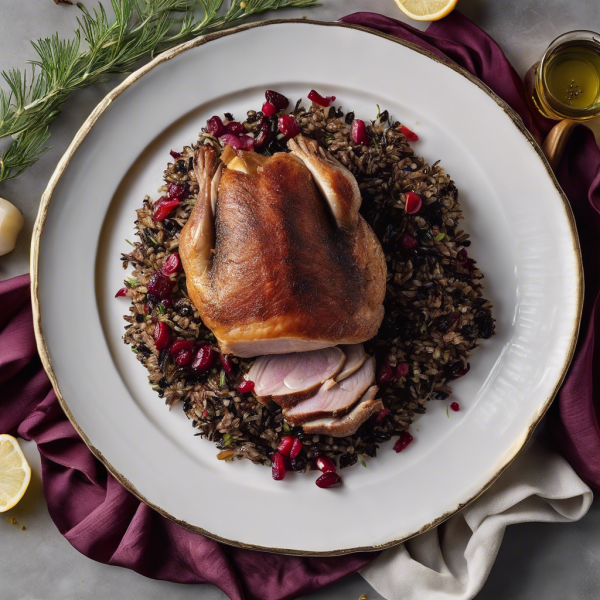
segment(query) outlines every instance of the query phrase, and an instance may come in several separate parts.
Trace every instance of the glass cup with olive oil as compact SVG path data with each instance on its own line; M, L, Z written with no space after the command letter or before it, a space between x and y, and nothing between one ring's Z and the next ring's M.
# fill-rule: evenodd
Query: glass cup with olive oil
M600 35L590 31L574 31L562 35L552 42L539 63L533 66L527 77L530 81L529 88L533 102L540 112L550 119L559 120L563 119L586 120L600 115Z

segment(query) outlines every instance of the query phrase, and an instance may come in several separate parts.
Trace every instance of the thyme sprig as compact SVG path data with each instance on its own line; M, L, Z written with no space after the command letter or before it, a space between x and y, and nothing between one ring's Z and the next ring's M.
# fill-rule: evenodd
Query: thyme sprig
M0 138L11 136L14 140L0 156L0 182L17 177L40 158L49 148L45 146L50 135L49 126L71 93L106 79L108 75L129 73L137 62L184 41L228 26L259 13L291 7L304 8L316 5L318 0L231 0L226 12L221 11L224 0L111 0L114 16L111 20L102 4L91 12L79 2L81 13L73 40L63 40L57 35L32 42L37 58L31 61L29 70L12 69L1 74L7 89L0 89ZM196 19L197 8L201 11L201 17Z

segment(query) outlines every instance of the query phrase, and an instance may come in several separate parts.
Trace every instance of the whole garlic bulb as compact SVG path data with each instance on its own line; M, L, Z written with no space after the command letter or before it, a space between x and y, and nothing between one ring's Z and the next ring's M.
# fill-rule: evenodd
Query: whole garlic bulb
M16 244L17 237L24 224L24 218L18 209L11 203L4 199L0 198L0 256L4 255L13 250Z

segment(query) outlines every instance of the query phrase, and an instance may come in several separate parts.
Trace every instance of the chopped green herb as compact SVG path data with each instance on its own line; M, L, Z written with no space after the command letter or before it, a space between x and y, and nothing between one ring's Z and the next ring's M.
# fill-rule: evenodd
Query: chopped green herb
M449 417L449 407L447 405L446 411L448 419Z
M165 315L166 313L164 305L161 303L160 302L157 306L157 308L158 312L162 315Z
M379 104L376 104L378 110L377 115L377 117L378 119L381 113L381 110Z
M285 433L290 433L291 431L290 427L289 426L285 421L283 424L283 429Z
M130 288L134 288L141 284L140 283L137 279L133 278L128 278L126 281L126 285Z
M125 239L126 242L133 247L135 247L133 243L127 239Z
M223 435L223 446L227 447L228 446L236 440L236 437L230 434L227 433Z
M220 385L221 387L225 387L226 385L226 375L224 370L221 370L220 375Z
M157 241L150 233L148 229L144 229L144 232L148 240L156 246L158 246L159 245Z
M377 150L380 150L380 147L376 139L374 138L373 137L373 142Z
M435 241L438 242L443 240L445 236L445 233L441 232L439 232L434 238Z
M367 463L366 462L361 454L357 454L358 458L362 466L366 468L367 467Z
M132 346L131 349L133 353L138 354L139 352L139 351L136 347Z

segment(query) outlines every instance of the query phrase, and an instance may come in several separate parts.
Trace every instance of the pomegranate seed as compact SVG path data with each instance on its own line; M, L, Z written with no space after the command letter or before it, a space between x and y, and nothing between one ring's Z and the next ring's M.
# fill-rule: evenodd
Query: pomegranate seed
M225 133L226 133L226 129L220 117L216 116L212 116L207 122L207 132L215 137L219 137Z
M300 133L300 126L296 120L292 115L286 114L279 117L278 122L278 127L282 134L283 133L285 137L290 138L294 137Z
M266 119L263 119L260 132L255 139L255 149L259 150L269 141L271 137L271 133L269 123Z
M403 234L400 241L403 248L410 249L415 247L418 243L416 239L411 235L407 233Z
M169 183L168 190L169 197L172 199L176 199L180 201L186 198L189 192L189 187L187 183Z
M409 364L405 362L401 362L396 365L395 372L396 378L400 378L405 377L408 375L410 369Z
M394 446L394 450L398 453L404 450L407 446L411 444L414 438L411 434L405 431L400 436Z
M161 272L156 272L151 278L147 286L148 293L160 299L168 298L171 295L173 287L173 282L165 275Z
M458 402L452 402L450 405L450 409L454 411L454 412L458 412L460 409Z
M182 367L188 365L193 359L194 355L191 349L182 349L176 354L175 358L175 362L178 366Z
M272 457L272 476L274 480L281 480L285 477L286 471L284 460L284 458L281 454L277 452Z
M202 417L205 418L206 418L207 414L208 416L208 411L205 409L202 414Z
M268 89L265 93L265 97L267 101L271 104L278 110L284 109L288 107L290 101L286 97L279 93Z
M335 472L336 468L334 463L328 456L323 455L316 457L315 462L318 469L324 473Z
M180 258L178 253L174 252L167 257L163 262L162 271L165 275L169 275L176 272L180 270L181 266Z
M115 294L115 298L122 297L127 295L127 289L128 288L124 287L120 289L119 289L117 293Z
M192 341L184 340L175 340L171 345L169 349L169 353L172 357L177 354L183 350L192 350L196 344Z
M165 299L163 299L161 303L163 307L163 308L168 309L171 307L171 300L167 298Z
M211 368L214 362L216 355L214 348L209 344L205 344L200 346L192 363L191 368L196 371L205 371Z
M385 408L383 409L377 413L376 420L377 423L381 423L388 414L390 414L390 409Z
M380 384L388 382L394 380L394 371L387 359L380 365L378 370L377 377L377 382Z
M407 192L405 195L405 209L408 214L414 214L418 213L422 206L422 200L418 195L413 192Z
M366 131L366 127L365 122L359 119L354 119L352 123L351 132L352 139L354 143L359 144L369 144L370 140Z
M277 110L275 106L269 102L265 102L262 106L262 111L265 117L270 117L275 114Z
M221 363L226 374L230 375L232 373L233 369L233 364L230 355L221 354L220 357Z
M296 439L294 436L287 436L283 438L278 447L278 452L284 456L290 456L293 444Z
M399 131L406 137L407 141L414 142L414 141L418 141L419 139L418 135L405 126L401 125L403 126L400 126Z
M253 391L255 386L255 382L248 380L243 380L238 386L238 391L242 393L249 393Z
M234 135L238 136L245 133L245 129L242 123L236 121L232 121L225 125L226 131L228 133L234 134Z
M179 159L181 155L182 154L175 151L171 150L170 153L171 157L175 160Z
M154 342L157 350L160 351L168 347L171 338L170 329L168 325L161 321L156 323L153 335Z
M172 211L175 207L179 205L179 200L175 199L171 200L163 196L155 205L155 210L153 216L153 220L156 222L162 222Z
M314 90L311 90L308 95L308 99L317 104L324 107L328 107L336 100L336 96L330 96L324 97Z
M144 304L143 307L143 309L144 313L148 314L150 312L150 308L148 304Z
M320 476L316 481L316 485L320 488L326 489L342 483L342 479L337 473L333 472L327 472Z
M303 445L301 441L297 438L294 438L294 440L290 453L290 459L295 459L303 449Z
M446 370L450 378L456 379L462 377L467 374L470 370L470 363L467 363L466 368L461 361L457 361L448 367Z

